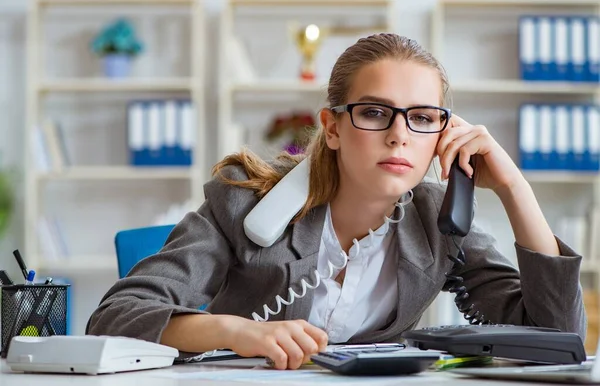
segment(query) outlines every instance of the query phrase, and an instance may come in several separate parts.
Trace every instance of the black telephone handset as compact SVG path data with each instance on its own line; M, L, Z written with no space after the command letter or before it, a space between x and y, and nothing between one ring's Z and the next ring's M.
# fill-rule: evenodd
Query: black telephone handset
M440 211L437 224L441 233L445 235L455 234L461 236L466 236L470 229L473 220L474 190L474 178L469 178L459 165L457 157L454 161L449 172L448 184L447 188Z
M470 230L474 215L474 178L469 178L460 166L458 156L451 165L448 177L448 184L438 218L437 224L440 232L445 235L450 235L457 250L456 256L448 255L449 259L454 263L452 270L446 274L447 280L443 288L444 291L448 291L456 295L455 300L456 306L470 324L486 324L490 323L475 309L475 305L466 303L469 296L462 279L458 274L461 267L465 265L465 256L463 250L456 240L456 236L465 237Z

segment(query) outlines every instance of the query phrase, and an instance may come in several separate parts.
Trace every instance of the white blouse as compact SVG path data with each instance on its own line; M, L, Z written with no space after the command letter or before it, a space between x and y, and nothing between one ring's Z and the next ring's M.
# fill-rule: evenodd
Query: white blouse
M397 263L397 250L394 236L396 227L384 223L372 236L368 235L359 241L359 253L356 257L356 244L349 251L349 258L342 287L335 279L342 269L334 269L332 277L322 280L320 285L314 289L314 298L308 322L328 332L329 344L344 343L357 334L382 328L396 315L398 302ZM318 257L318 270L322 278L329 275L328 259L337 267L343 265L342 249L334 230L329 206L328 205Z

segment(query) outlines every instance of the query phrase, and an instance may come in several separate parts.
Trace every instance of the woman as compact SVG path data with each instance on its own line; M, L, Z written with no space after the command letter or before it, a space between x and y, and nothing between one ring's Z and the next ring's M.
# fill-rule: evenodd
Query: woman
M342 54L332 70L328 91L329 106L319 113L321 126L310 146L310 193L305 205L282 236L271 247L261 248L244 235L243 219L263 196L302 158L286 156L268 164L248 152L231 155L215 166L215 178L205 185L206 200L197 212L190 213L175 227L162 251L137 263L130 273L111 288L88 323L88 334L128 336L162 343L180 349L182 356L227 347L242 355L271 357L277 369L297 368L327 344L398 341L402 332L415 327L423 313L444 287L452 263L446 256L457 252L452 240L440 233L436 223L445 187L423 179L435 156L439 156L444 180L456 156L462 169L479 187L492 189L501 200L513 229L520 273L494 246L494 239L476 226L459 242L466 255L466 264L460 272L473 304L490 322L554 327L585 336L586 320L579 281L580 256L552 235L532 191L515 164L482 125L471 125L442 106L447 98L448 80L440 64L414 41L392 34L380 34L361 39ZM274 315L265 314L263 305L277 311L276 295L289 299L288 286L301 293L301 279L313 284L315 268L323 278L321 284ZM328 263L340 267L347 261L328 278ZM197 308L208 303L206 312Z

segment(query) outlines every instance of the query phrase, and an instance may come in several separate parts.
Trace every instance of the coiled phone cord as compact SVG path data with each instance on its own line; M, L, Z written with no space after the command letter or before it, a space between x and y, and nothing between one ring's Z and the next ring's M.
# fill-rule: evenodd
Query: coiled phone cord
M329 259L327 260L328 270L328 275L322 276L316 268L314 271L314 282L310 283L304 279L300 281L302 290L301 293L296 293L291 286L287 289L289 295L287 300L278 295L275 297L276 305L276 310L274 311L266 304L263 305L264 317L255 312L252 313L253 320L261 322L268 321L270 315L276 315L280 313L282 309L282 304L288 306L292 304L297 298L301 298L305 296L308 289L314 289L318 287L323 279L331 279L336 269L340 270L344 268L350 258L342 251L339 252L343 260L343 264L339 266L334 265ZM377 233L369 228L369 244L364 247L368 248L373 245L373 236L384 236L389 229L389 223L395 224L401 222L405 215L404 206L411 202L413 198L413 193L410 189L407 194L408 198L402 201L402 199L395 203L395 207L399 208L401 213L399 219L394 219L384 216L384 224L382 233ZM360 246L356 237L353 241L356 251L352 259L356 258L360 253Z
M449 254L447 256L454 264L450 272L445 274L447 280L444 286L444 290L455 294L455 303L460 312L464 314L464 318L472 325L481 324L491 324L479 310L474 310L475 305L473 304L468 305L467 298L468 300L469 295L466 288L463 284L464 279L458 275L459 270L465 265L465 257L463 249L456 240L456 235L452 234L451 238L457 250L456 256Z

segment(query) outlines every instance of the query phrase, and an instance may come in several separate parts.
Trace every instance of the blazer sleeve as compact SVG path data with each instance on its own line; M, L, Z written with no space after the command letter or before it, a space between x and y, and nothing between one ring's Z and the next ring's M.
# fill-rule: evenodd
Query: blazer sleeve
M460 274L464 280L464 285L469 293L468 304L475 304L474 308L481 311L486 319L496 323L553 327L568 332L575 332L585 339L587 324L580 281L580 266L582 257L555 236L560 254L556 256L542 254L522 247L515 243L518 269L496 249L496 240L475 223L463 241L462 247L465 254L466 263ZM457 248L451 247L452 254Z
M86 334L122 336L137 338L158 343L171 317L176 314L204 313L197 308L211 301L225 281L230 266L235 263L235 249L232 245L232 232L241 226L236 215L242 189L221 183L213 179L204 188L206 200L197 211L188 213L173 229L164 246L159 252L140 261L125 278L118 280L103 298L89 320L86 329ZM228 177L239 178L240 172L232 173L230 169Z

